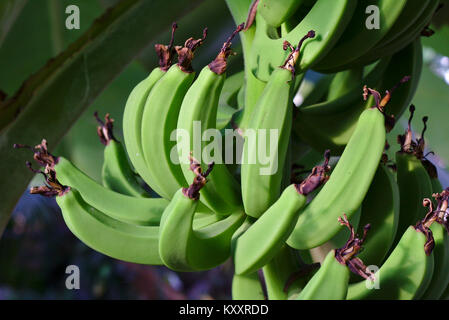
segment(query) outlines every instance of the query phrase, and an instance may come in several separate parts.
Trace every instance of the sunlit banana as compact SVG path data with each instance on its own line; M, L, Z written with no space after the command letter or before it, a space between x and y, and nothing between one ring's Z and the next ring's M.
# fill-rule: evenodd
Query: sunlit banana
M287 150L290 139L292 112L292 80L302 44L306 39L315 37L314 31L309 31L299 42L295 49L288 43L284 43L284 49L291 48L292 52L282 66L277 68L273 73L257 104L248 127L245 131L245 139L243 149L243 156L241 168L241 186L243 202L246 214L257 218L272 204L279 198L284 164ZM267 154L269 152L269 164L262 164L261 153Z
M104 186L116 192L127 195L136 197L149 196L140 185L136 178L136 175L129 164L126 152L121 143L115 139L113 132L113 119L107 114L106 114L104 123L99 117L96 111L94 115L99 125L97 131L101 142L105 145L104 154L104 158L102 170L102 178Z
M192 223L197 205L199 204L200 191L207 182L206 178L212 170L212 165L210 165L207 171L203 172L198 162L191 157L191 167L196 175L192 184L187 188L182 188L177 191L162 215L160 226L159 241L159 253L164 265L176 271L193 271L210 269L224 262L230 256L231 250L231 240L232 236L236 230L243 222L244 218L244 214L240 212L232 214L226 218L205 227L199 230L193 230Z
M376 104L362 113L358 121L357 126L336 166L332 172L329 180L317 195L303 211L300 215L294 229L286 243L297 249L306 249L318 246L331 239L339 231L334 222L343 211L350 219L362 203L377 169L384 149L386 136L385 117L385 106L389 99L389 94L382 99L379 93L371 89L366 89L365 93L374 95Z
M169 138L176 128L179 110L183 99L194 78L195 74L191 66L191 62L196 48L202 44L206 37L207 29L204 29L203 37L197 40L190 38L185 42L184 47L176 47L178 55L178 63L170 67L166 73L153 87L146 100L142 116L141 131L141 140L143 153L146 165L154 180L147 182L149 186L155 190L166 199L170 199L186 182L180 166L176 163L178 161L176 152L171 152L176 143Z
M280 249L290 234L294 226L298 216L307 201L307 195L326 182L328 178L327 173L330 169L328 164L329 158L328 151L325 156L325 161L323 165L315 167L307 178L300 184L292 184L284 190L279 199L244 233L236 240L236 248L234 254L235 274L248 274L253 272L262 267L272 259Z
M303 71L312 66L322 58L330 51L344 31L354 12L357 2L345 0L336 0L330 2L326 0L317 0L305 17L300 21L298 25L287 34L279 37L275 28L267 24L261 14L256 14L255 21L257 26L250 50L251 57L250 61L246 62L257 78L263 81L268 81L271 74L285 60L286 54L281 50L283 41L288 41L295 44L299 38L311 29L315 30L317 35L316 39L308 41L304 51L301 55L301 61L298 66L297 71Z
M130 223L142 225L158 225L163 211L168 204L167 200L160 198L150 198L134 197L118 193L109 189L98 183L83 172L68 160L63 157L56 157L48 152L46 140L44 139L41 144L34 147L34 159L44 166L51 166L58 176L58 180L64 185L71 187L77 190L88 204L114 219Z
M435 222L442 223L440 215L435 211L430 211L425 217L414 226L409 226L402 236L392 252L384 263L374 275L377 282L377 289L375 283L363 281L349 286L347 298L352 300L365 299L400 300L420 299L430 284L434 270L434 256L433 251L434 245L434 241L431 230L428 228Z
M177 27L176 22L172 26L172 34L169 46L158 44L154 46L159 57L159 67L153 69L151 73L132 90L127 100L124 111L122 124L123 128L124 141L129 158L134 167L137 172L148 185L151 183L153 190L158 194L163 195L162 189L152 182L154 178L151 172L147 168L142 149L141 132L141 124L144 107L149 93L157 81L164 76L171 65L173 57L176 52L173 45L174 37L174 33Z
M317 272L310 280L301 292L296 298L298 300L344 300L347 296L349 276L351 271L367 279L373 275L366 271L366 267L361 259L356 258L365 240L369 225L365 226L363 236L360 240L357 236L354 229L347 219L346 214L343 218L339 218L340 224L347 226L350 231L350 236L347 242L342 248L331 250L327 255L320 268Z
M257 7L258 11L263 17L269 26L278 27L290 17L294 14L297 9L303 4L304 0L260 0Z
M158 253L158 241L159 227L155 226L142 226L126 223L112 218L86 203L79 192L73 188L61 185L56 178L54 170L51 166L47 165L46 169L47 179L46 178L47 186L33 187L29 192L33 194L40 194L48 196L56 196L56 201L61 209L64 220L69 228L75 236L88 246L97 251L113 258L125 261L143 264L163 265Z
M198 77L186 93L180 107L177 123L177 150L179 159L188 159L189 152L193 149L193 157L201 160L200 163L206 163L215 162L214 169L208 177L208 182L201 191L201 202L219 214L228 215L237 210L242 210L240 187L238 182L229 171L222 156L221 150L216 150L213 144L221 145L217 139L221 140L221 136L210 136L206 138L205 135L210 128L216 134L217 111L219 98L226 75L227 58L231 53L231 42L235 35L243 29L243 24L238 26L231 36L226 41L215 60L202 69ZM191 172L190 164L184 160L179 162L186 181L191 181L196 173ZM213 150L203 139L212 139Z

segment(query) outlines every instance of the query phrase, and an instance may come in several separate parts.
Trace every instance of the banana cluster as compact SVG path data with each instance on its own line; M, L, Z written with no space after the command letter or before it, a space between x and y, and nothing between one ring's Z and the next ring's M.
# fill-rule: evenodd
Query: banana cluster
M195 52L206 41L207 28L199 39L188 38L182 46L174 46L175 23L169 45L155 45L160 64L132 90L125 105L123 120L124 146L113 135L113 119L107 114L104 121L96 115L100 140L105 146L101 184L89 177L68 160L51 154L45 140L31 150L44 171L30 169L45 176L46 185L30 189L32 193L55 197L68 228L84 243L95 250L116 259L148 265L163 265L175 271L188 272L212 269L232 258L235 272L232 289L233 299L438 299L449 296L449 189L443 191L433 165L426 157L424 140L427 118L420 139L414 139L411 126L415 106L410 107L409 125L404 135L398 137L400 148L393 163L386 155L388 134L410 104L417 87L423 62L420 35L429 33L427 27L438 5L438 0L407 1L299 0L256 0L248 8L247 22L239 25L223 45L216 58L196 75L191 65ZM226 78L227 63L234 37L239 33L243 44L245 65L244 70ZM293 99L308 69L323 73L322 78L298 108L293 105ZM371 4L379 9L383 25L377 29L368 29L365 24L366 10ZM209 141L223 141L232 140L231 154L211 149ZM226 0L233 14L247 2L240 0ZM267 162L259 156L261 149L273 156ZM324 153L324 161L311 155Z

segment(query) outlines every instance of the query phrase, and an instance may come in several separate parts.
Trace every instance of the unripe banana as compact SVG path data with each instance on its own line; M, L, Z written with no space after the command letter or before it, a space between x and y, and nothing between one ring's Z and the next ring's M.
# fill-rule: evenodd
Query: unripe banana
M433 253L434 241L432 234L429 228L432 223L436 221L438 215L436 211L428 213L425 218L414 226L410 226L405 232L396 246L385 262L374 275L378 285L377 289L374 282L368 283L364 281L350 285L347 298L351 300L370 299L395 300L403 300L420 299L430 284L434 270L434 257Z
M142 117L141 132L141 140L143 153L148 170L153 177L153 180L148 182L149 186L158 192L163 198L170 199L186 182L180 166L176 163L180 160L176 158L176 154L171 152L176 143L169 138L176 128L178 116L182 101L194 78L195 74L191 67L191 61L193 57L195 49L202 44L206 37L207 29L203 30L203 38L197 40L190 38L185 42L184 47L176 47L178 55L178 64L171 66L166 73L154 86L149 94L145 104Z
M242 23L226 41L215 60L202 69L198 77L188 90L181 104L177 124L178 142L177 147L179 159L187 159L189 151L193 148L193 157L206 163L215 162L214 169L210 174L208 180L201 193L201 201L213 211L223 215L229 215L235 211L242 210L240 187L237 181L228 170L220 152L214 149L214 153L212 156L203 141L206 130L216 128L218 102L225 78L225 74L227 63L227 58L231 53L231 42L234 36L244 28ZM181 168L186 181L191 181L194 176L189 164L181 161ZM187 141L184 140L187 133Z
M42 143L34 147L34 158L40 165L52 168L51 173L57 174L61 184L71 187L77 190L88 204L114 219L132 224L143 225L158 225L161 217L162 213L168 204L167 200L160 198L147 198L127 196L113 191L103 186L88 176L68 160L62 157L56 157L48 152L47 142L43 138ZM21 145L16 145L16 147L21 147ZM31 168L31 164L27 165Z
M191 169L195 172L196 176L193 183L187 188L182 188L177 191L162 215L160 226L159 241L159 253L164 265L176 271L193 271L210 269L224 262L230 255L231 250L230 246L231 242L231 237L238 227L243 223L244 215L240 212L232 214L226 218L201 229L196 231L192 229L192 224L196 208L198 204L200 195L199 191L206 183L206 178L212 170L212 165L210 165L207 171L203 173L201 167L197 161L191 158Z
M236 240L236 247L234 255L235 271L236 274L248 274L254 272L269 262L276 254L289 236L295 224L297 218L302 208L306 203L308 194L323 184L327 181L327 173L330 169L328 164L329 154L327 151L325 161L323 165L315 167L310 175L300 184L293 184L286 188L278 200L244 233Z
M357 126L328 181L318 194L304 210L299 217L295 227L286 243L297 249L307 249L316 247L331 239L339 231L334 222L343 211L351 218L363 201L376 171L385 146L386 133L384 108L389 99L387 95L382 101L379 93L371 89L366 89L365 94L371 94L375 96L376 104L362 113L358 121Z
M55 172L51 165L47 165L45 170L46 182L45 186L31 188L30 193L35 194L41 194L47 196L56 196L56 201L61 209L64 220L69 228L77 238L91 248L110 257L121 260L135 263L157 265L163 264L158 253L158 241L159 227L155 226L142 226L126 223L112 218L86 203L79 192L76 189L62 185L56 178Z
M234 274L232 281L232 300L265 300L265 298L258 272L256 272L246 275L240 275Z
M104 154L104 160L102 170L102 175L103 185L107 188L119 193L135 197L148 197L148 194L142 188L136 178L136 175L130 166L127 157L126 152L120 142L116 140L113 134L113 119L109 117L109 113L105 115L105 122L100 120L96 111L94 115L99 124L97 131L101 142L105 145Z
M292 115L292 78L295 72L295 65L299 57L301 46L305 40L315 36L314 31L310 31L300 41L295 49L288 43L284 43L284 49L290 48L292 52L282 66L278 68L273 73L257 104L248 127L245 131L245 139L243 149L243 156L241 168L241 174L242 196L246 214L257 218L279 198L284 164L290 138ZM270 156L268 165L261 163L260 152L269 152ZM269 142L263 141L261 132L266 132L265 137ZM266 145L265 151L261 148Z
M340 224L347 226L350 231L350 236L347 242L342 248L333 250L328 253L319 270L310 280L295 300L345 300L347 293L350 270L366 279L372 276L371 274L366 272L366 268L362 260L356 257L362 246L365 240L369 225L365 226L362 239L357 238L354 229L347 219L346 214L343 218L339 218Z
M257 10L263 17L269 26L278 27L296 12L297 9L303 4L304 0L260 0L257 6Z
M141 122L144 109L147 98L151 90L157 81L162 78L171 65L174 54L176 53L173 46L174 37L174 33L177 27L176 23L172 23L172 34L169 46L158 44L154 46L159 57L159 67L152 70L150 74L133 89L128 98L125 107L123 117L123 132L125 144L129 158L134 167L137 172L148 185L155 179L152 174L147 168L142 148L141 131ZM163 194L162 190L153 182L152 187L155 192L159 194Z

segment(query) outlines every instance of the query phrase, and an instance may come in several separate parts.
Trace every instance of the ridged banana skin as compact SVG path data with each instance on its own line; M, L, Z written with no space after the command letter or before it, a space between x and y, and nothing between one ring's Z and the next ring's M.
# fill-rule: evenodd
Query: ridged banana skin
M449 238L447 232L443 226L434 222L430 227L435 241L435 246L433 250L434 260L435 265L433 275L429 285L427 289L421 298L423 300L435 300L440 299L442 295L449 283Z
M279 197L280 193L283 169L291 131L292 113L292 94L291 90L292 78L291 72L287 70L278 68L273 74L257 104L253 113L250 123L246 132L256 132L257 142L254 143L254 139L250 140L246 135L243 148L243 157L241 167L241 188L244 207L247 215L257 218L261 216ZM274 152L267 147L267 151L274 155L275 159L271 159L270 163L271 167L265 164L260 163L258 155L259 145L259 130L265 130L266 134L266 145L269 146L271 138L270 134L272 129L277 131L278 135L276 152ZM261 175L260 169L266 170L273 174Z
M377 42L383 38L393 26L406 6L407 0L401 0L394 1L386 0L379 0L375 1L369 0L359 0L352 18L347 27L335 46L332 49L320 62L315 69L320 72L331 70L334 72L346 64L358 58L375 46ZM379 10L382 21L379 29L367 29L366 22L367 17L366 10L369 5L375 5Z
M119 193L135 197L148 197L148 195L138 182L134 173L129 164L125 150L120 142L113 140L111 140L104 150L104 160L102 170L102 180L105 187Z
M163 212L169 203L167 200L160 198L138 198L121 194L113 191L103 186L95 181L80 170L68 160L59 156L59 160L55 167L57 178L62 184L75 188L87 203L114 219L132 224L143 225L158 225Z
M357 255L361 260L368 264L381 265L390 250L396 235L399 218L399 207L400 203L399 190L393 174L389 168L382 164L380 164L377 170L371 185L362 204L361 221L360 219L358 234L363 234L363 227L369 223L371 226L363 250Z
M256 272L246 275L240 275L234 274L232 281L232 299L235 300L265 300L265 299L261 283L259 277L257 270Z
M395 243L399 241L400 237L410 225L415 225L416 222L424 218L426 211L422 204L423 199L431 197L433 191L429 176L426 170L423 166L420 160L413 155L398 152L396 155L397 177L397 182L399 187L400 197L400 211L398 228Z
M375 275L379 281L379 289L368 289L365 281L349 285L347 300L406 300L419 299L428 287L434 270L434 258L433 253L429 256L425 255L424 246L426 239L425 235L410 226L402 236L402 238L388 258Z
M332 1L324 0L318 0L300 23L291 31L286 35L278 39L274 39L270 38L267 32L269 28L260 13L256 15L256 24L257 26L251 48L250 54L253 58L249 61L249 68L260 81L268 81L271 74L278 66L282 65L288 53L282 50L285 39L291 43L296 43L310 30L314 30L317 36L313 39L306 41L304 50L301 55L300 62L296 69L299 72L306 70L318 62L330 51L344 31L354 12L357 2L350 0L336 0Z
M155 190L160 190L159 194L166 199L171 199L174 194L182 187L186 186L187 184L179 164L173 163L179 159L170 159L176 156L176 152L170 152L176 145L176 141L170 141L171 133L176 129L178 116L182 101L194 78L194 72L188 73L182 71L178 65L173 65L160 80L156 83L148 96L143 112L141 134L142 148L147 167L153 177L153 181L149 181L149 186Z
M290 234L295 224L298 215L300 211L305 205L307 200L306 196L299 194L294 185L290 185L282 194L278 200L242 235L237 239L234 260L236 274L249 274L261 268L273 258L283 245Z
M134 263L154 265L163 265L158 253L158 241L159 227L153 226L139 226L126 223L114 219L104 214L86 203L82 198L78 191L72 189L62 196L56 197L56 200L62 211L63 217L68 227L75 236L89 247L112 258Z
M149 185L154 179L151 173L147 168L142 149L141 138L141 122L144 108L148 95L155 83L164 76L166 72L159 68L156 68L131 91L126 103L123 116L123 131L125 146L130 160L135 169L145 182ZM160 195L161 190L157 189L156 185L154 191Z
M287 240L287 244L296 249L308 249L316 247L331 239L338 232L339 227L335 222L342 213L346 213L349 220L360 206L368 190L377 168L384 149L386 136L384 121L384 116L376 109L370 108L363 112L359 119L357 126L329 179L318 194L302 212L291 235Z
M339 263L335 257L335 250L331 250L327 255L320 268L316 274L310 279L308 283L297 297L296 300L342 300L346 299L348 288L349 274L350 272L348 267Z
M200 73L198 77L187 92L183 100L180 110L177 125L177 130L184 130L189 133L190 138L189 145L191 150L186 150L184 144L178 142L178 155L179 159L184 158L180 165L186 181L192 181L194 177L193 173L190 169L190 165L188 161L189 151L193 150L193 157L204 165L216 160L213 169L207 178L208 182L201 191L200 201L207 206L213 211L223 215L228 215L237 210L242 211L242 205L240 191L240 186L238 182L229 171L220 155L215 154L213 159L204 159L204 152L210 142L203 142L201 138L206 129L216 129L216 122L218 102L225 78L225 75L218 75L210 70L207 65ZM196 137L194 121L201 124L201 129L200 136ZM195 143L199 146L198 155L196 152Z
M274 27L278 27L297 11L296 10L306 1L302 0L261 0L258 5L257 10L263 17L268 24Z
M231 250L231 237L238 227L243 223L244 217L242 213L233 214L226 218L201 229L196 231L192 230L193 217L199 201L190 199L184 195L181 188L174 196L169 205L164 212L161 220L159 238L159 253L164 264L171 269L177 271L197 271L210 269L219 265L229 258Z

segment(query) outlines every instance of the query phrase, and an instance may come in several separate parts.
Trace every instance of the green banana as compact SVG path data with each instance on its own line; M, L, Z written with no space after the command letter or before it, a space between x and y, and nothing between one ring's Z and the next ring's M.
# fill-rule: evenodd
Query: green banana
M429 24L436 9L438 8L439 2L438 0L431 0L419 18L416 23L413 24L399 36L395 39L387 43L381 42L367 53L351 63L351 67L358 65L365 65L373 62L388 55L395 54L401 50L406 47L415 40L420 37L423 29Z
M385 164L381 163L378 168L365 198L362 203L360 225L362 226L369 223L371 226L371 230L369 238L364 246L364 250L359 254L359 258L368 263L377 265L381 265L389 251L395 238L399 219L399 210L400 200L398 187L394 176L390 169Z
M234 274L232 281L232 300L265 300L265 298L258 272L256 272L246 275L240 275Z
M351 20L342 35L334 46L325 57L322 58L315 68L318 72L326 72L328 69L334 71L347 69L340 67L350 63L367 52L376 45L376 43L382 39L394 25L403 10L405 9L407 1L403 0L398 1L382 0L373 1L371 0L358 0L356 8ZM372 5L376 6L380 12L379 14L382 19L380 27L371 29L366 26L366 21L367 17L366 12L367 8Z
M348 23L354 12L356 5L356 1L346 0L337 0L333 1L321 0L317 0L313 6L307 14L293 30L279 38L276 31L272 27L268 25L260 14L256 14L255 20L257 26L250 50L251 59L245 62L259 80L268 81L272 72L284 61L286 56L281 50L283 41L294 42L309 30L314 29L317 35L316 39L308 42L301 57L301 62L296 71L302 72L311 67L318 62L330 51L344 31Z
M363 68L358 67L358 68L351 69L340 72L335 75L329 85L329 89L327 95L327 101L331 101L339 98L346 95L347 93L355 91L354 88L360 88L360 84L363 80Z
M384 149L386 136L385 117L385 106L388 100L388 95L381 101L379 93L371 89L366 89L365 95L370 94L375 97L376 104L362 113L358 121L357 126L335 168L326 184L300 215L294 229L287 242L291 247L298 249L309 249L323 244L337 234L338 230L333 223L340 213L345 212L350 219L362 203L377 169Z
M152 70L150 74L135 87L131 92L126 103L123 116L123 130L124 140L128 156L132 164L137 172L148 185L155 180L153 175L147 168L142 149L141 132L141 122L146 100L151 90L157 81L163 77L171 65L173 56L176 53L173 46L174 34L177 26L174 22L172 26L172 35L170 43L168 46L158 44L154 47L160 59L159 62L160 66ZM152 187L155 192L161 195L163 194L162 190L157 186L153 182Z
M327 173L330 169L328 163L330 154L326 152L324 164L314 168L309 176L300 184L293 184L285 189L278 200L242 235L237 240L234 254L235 274L248 274L254 272L265 265L275 256L291 233L295 222L301 210L305 206L307 199L307 195L323 184L327 181Z
M317 264L308 265L303 262L297 251L294 250L286 245L283 245L274 258L263 267L263 273L269 300L281 300L294 299L304 287L308 281L313 276L313 272L317 268Z
M400 215L398 227L398 234L401 235L409 225L418 219L421 215L421 206L422 200L432 194L432 185L428 174L420 159L424 146L424 134L426 127L426 118L423 119L425 126L421 138L414 142L413 135L411 128L411 123L414 113L415 108L413 104L410 107L410 116L407 129L405 134L397 138L401 146L401 150L396 153L397 179L400 193ZM399 241L397 236L395 243Z
M444 223L444 217L447 217L447 213L435 211L429 211L425 217L414 226L409 226L402 236L392 252L387 259L374 276L378 281L378 288L373 288L371 282L370 289L366 282L361 282L350 285L348 291L348 299L352 300L367 299L398 300L403 300L420 299L427 289L431 282L435 264L433 251L434 247L434 241L430 227L435 222L447 226L447 219Z
M145 225L158 225L163 211L169 202L167 200L159 198L153 198L133 197L118 193L109 189L98 183L83 172L68 160L63 157L56 157L48 152L47 142L44 138L41 143L33 148L21 145L15 145L16 148L28 148L34 150L34 158L40 165L51 168L51 172L58 173L58 180L63 184L71 187L77 190L88 204L114 219L132 224ZM31 164L28 164L31 170Z
M212 170L213 164L210 165L207 171L203 173L200 164L191 157L191 169L195 172L196 176L193 183L187 188L182 188L177 191L170 203L164 211L161 219L159 237L159 253L164 265L175 271L193 271L210 269L222 263L230 256L231 250L230 244L232 236L237 229L243 222L244 218L244 214L240 212L235 213L222 220L195 231L192 227L192 223L199 200L200 195L199 191L207 182L206 178Z
M99 252L116 259L135 263L155 265L163 265L158 253L158 241L159 227L155 226L142 226L126 223L112 218L86 203L79 192L76 189L62 185L56 178L55 172L51 165L47 165L45 170L46 182L46 186L35 187L31 188L30 193L48 196L56 196L56 201L61 209L63 216L65 222L74 235L89 247Z
M150 187L157 191L163 198L170 199L186 182L180 166L176 162L178 161L176 152L171 152L175 146L175 142L170 139L173 132L175 132L179 111L182 101L194 78L195 74L191 67L191 62L196 48L202 44L205 39L208 29L204 29L202 38L196 40L192 38L187 39L183 47L176 47L178 55L178 63L170 67L166 73L153 87L147 98L142 115L141 132L141 136L142 150L147 168L151 173L153 180L148 182Z
M102 175L103 185L107 188L119 193L135 197L148 197L148 194L142 188L137 180L134 172L130 166L128 160L125 150L120 142L116 140L113 134L113 119L107 114L106 114L104 123L99 117L96 111L94 115L99 125L97 131L101 142L105 145L104 154L104 160L102 170Z
M243 156L241 168L241 186L243 202L246 214L256 218L260 216L265 210L279 198L281 187L281 183L287 150L290 139L292 112L292 78L295 72L295 65L298 59L303 42L307 39L315 36L314 31L309 31L299 42L297 47L293 48L288 42L284 43L284 49L287 49L289 44L292 52L282 66L273 73L257 104L250 123L244 134ZM270 152L269 165L263 164L260 158L260 152ZM261 132L265 133L265 139L269 139L269 143L264 142ZM265 144L268 148L262 149ZM273 140L275 146L271 146Z
M331 250L327 255L318 271L309 281L302 291L296 298L296 300L344 300L347 294L350 271L362 276L366 279L372 277L372 274L368 272L361 259L356 257L361 249L366 237L367 232L369 229L369 225L365 226L362 239L357 238L354 229L347 219L346 214L344 217L339 219L340 224L347 226L350 231L350 236L343 248Z
M244 71L241 71L225 79L221 92L218 103L216 126L217 130L221 130L227 126L231 120L234 114L241 110L243 107L242 97L243 91L242 89L244 85Z
M242 23L226 41L215 60L202 69L198 77L186 93L180 107L179 116L177 120L177 147L179 159L187 159L189 151L193 149L193 157L204 162L215 162L214 169L210 174L208 180L201 193L201 201L215 212L224 215L228 215L235 211L242 210L240 190L240 185L229 171L224 162L220 152L215 151L212 156L207 145L202 141L207 130L216 128L217 111L219 98L225 78L227 58L231 52L230 45L234 36L244 28ZM190 169L190 164L181 161L180 165L186 181L193 180L194 174ZM217 138L213 136L215 144ZM184 134L188 134L185 140Z
M371 100L366 103L356 98L360 91L355 90L337 99L299 108L292 128L301 139L319 150L330 149L337 153L341 152L354 131L358 117L365 109L371 105ZM397 120L411 100L416 90L416 86L419 81L422 64L422 49L419 39L391 58L382 59L365 77L366 84L370 87L370 83L375 86L390 93L396 88L397 77L409 74L411 81L404 83L400 90L396 90L393 98L389 103L388 109L390 114L394 115Z
M303 4L304 0L260 0L257 6L257 10L263 17L269 26L278 27L292 16L299 7Z

